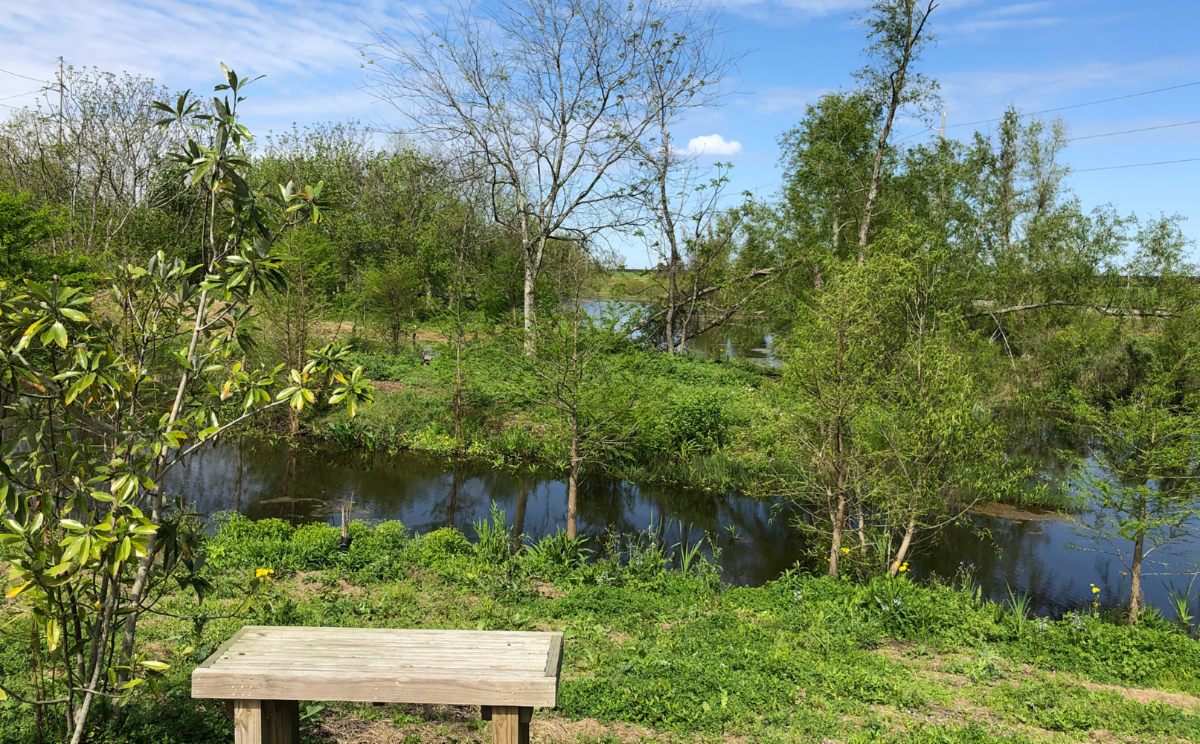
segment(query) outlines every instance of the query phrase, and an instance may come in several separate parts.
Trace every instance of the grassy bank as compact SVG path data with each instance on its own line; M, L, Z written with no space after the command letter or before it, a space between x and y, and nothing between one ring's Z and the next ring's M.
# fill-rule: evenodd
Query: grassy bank
M798 443L796 397L785 389L781 373L746 360L718 361L687 355L675 357L631 345L616 352L611 400L632 402L620 411L597 411L596 417L614 416L604 434L617 442L592 448L584 467L640 483L661 483L721 491L733 489L755 496L795 495L803 490L802 466L813 454ZM438 454L464 454L497 463L534 462L565 470L568 462L568 424L560 414L529 395L530 384L506 350L487 340L473 343L464 368L463 444L454 441L454 352L435 340L424 340L419 347L430 346L436 352L431 364L423 365L420 349L407 348L398 353L356 353L354 359L377 384L377 400L352 420L339 411L307 419L312 432L354 448L407 449ZM1068 499L1045 487L973 493L975 499L1066 510ZM1013 466L1034 474L1036 463L1014 458Z
M114 744L193 744L232 741L232 725L212 702L189 699L190 670L243 624L561 630L567 636L558 708L535 716L533 735L538 742L711 741L987 743L992 742L1172 742L1200 740L1200 644L1165 622L1150 619L1134 630L1085 612L1058 619L1023 618L960 587L882 578L863 584L791 574L760 588L723 587L716 569L676 548L660 549L643 537L614 538L603 559L592 559L554 536L510 556L511 539L502 525L480 523L470 538L450 528L415 537L397 523L352 526L353 546L341 554L335 528L229 517L206 542L207 574L216 589L202 604L180 594L162 601L140 630L144 650L171 664L157 697L144 691L131 705L125 727L103 739ZM486 742L490 735L470 708L302 704L307 742ZM11 700L0 704L0 742L32 742L29 711ZM0 651L7 679L18 679L24 656L18 643ZM252 577L260 568L274 569L245 610L239 610ZM200 623L181 617L199 614L223 616Z

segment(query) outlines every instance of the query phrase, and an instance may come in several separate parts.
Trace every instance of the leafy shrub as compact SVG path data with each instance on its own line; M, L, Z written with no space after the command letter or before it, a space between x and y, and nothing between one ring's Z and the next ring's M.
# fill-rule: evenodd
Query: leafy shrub
M732 422L721 395L714 391L704 390L677 399L666 417L665 425L670 442L677 450L694 451L706 451L724 446L728 429Z
M493 501L489 518L476 521L473 525L476 532L477 538L474 548L474 554L486 563L495 564L505 563L510 557L512 541L505 515L499 504Z
M580 536L575 540L569 539L565 531L560 530L552 534L547 535L535 544L526 546L527 566L534 572L549 578L560 577L569 572L583 568L592 551L586 547L587 536Z
M426 534L413 540L409 546L410 554L419 564L434 567L440 567L456 556L468 556L473 554L474 550L468 539L460 532L453 528L443 528Z

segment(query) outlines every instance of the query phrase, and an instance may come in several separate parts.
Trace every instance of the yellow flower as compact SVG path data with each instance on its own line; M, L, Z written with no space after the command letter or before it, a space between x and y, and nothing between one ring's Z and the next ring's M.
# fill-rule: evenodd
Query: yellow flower
M908 569L908 564L904 562L898 569L899 572L906 572Z
M851 551L849 547L843 547L842 546L841 551L843 554L847 554Z
M274 573L273 569L267 568L260 568L255 571L255 578L266 578L268 581L272 577Z
M1096 594L1100 593L1100 589L1093 586L1092 589L1092 594Z

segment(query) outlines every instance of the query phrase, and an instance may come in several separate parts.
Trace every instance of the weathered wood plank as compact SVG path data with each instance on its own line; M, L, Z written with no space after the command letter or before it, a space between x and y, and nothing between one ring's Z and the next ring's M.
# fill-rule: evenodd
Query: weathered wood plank
M192 697L252 700L312 700L505 706L522 708L555 705L562 650L562 633L279 627L250 626L238 632L192 674Z
M209 667L233 645L241 640L249 628L243 627L236 632L227 640L219 646L213 654L200 664L200 668Z
M464 705L508 705L546 707L555 706L557 679L544 677L497 677L491 679L425 675L400 675L377 672L313 672L300 674L291 672L228 672L217 669L198 670L192 676L192 696L198 698L229 698L451 704Z
M562 657L563 633L555 633L551 639L549 649L547 653L544 669L544 676L558 676Z

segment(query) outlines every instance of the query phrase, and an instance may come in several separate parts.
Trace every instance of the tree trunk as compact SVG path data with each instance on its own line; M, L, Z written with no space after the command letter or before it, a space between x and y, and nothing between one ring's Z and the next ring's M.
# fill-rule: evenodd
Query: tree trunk
M568 484L567 533L568 539L573 540L577 539L577 496L580 467L580 461L578 448L579 440L579 418L577 410L572 417L572 436L570 448L570 468Z
M525 353L530 357L535 356L534 326L535 322L535 296L537 269L530 253L527 249L524 253L524 321Z
M670 263L668 270L668 294L666 310L665 332L666 348L668 355L676 354L674 320L677 291L676 268L676 250L673 238L671 242Z
M863 211L863 217L859 231L859 266L865 262L869 230L873 215L873 211L878 195L884 157L897 112L902 104L907 75L907 69L912 59L914 49L923 31L924 25L935 6L931 1L917 28L913 31L913 22L917 4L914 0L908 7L908 32L900 62L896 69L890 73L890 92L884 124L878 140L871 178Z
M901 543L894 559L890 565L888 572L890 576L895 576L899 571L900 566L905 562L906 555L910 548L915 534L916 522L914 519L910 519L907 524Z
M461 367L462 335L462 330L460 326L455 342L456 364L455 391L454 403L455 425L455 434L456 446L461 450L462 444L462 371Z
M1141 610L1144 604L1144 600L1141 582L1142 563L1144 556L1144 532L1139 531L1135 540L1130 572L1131 584L1129 618L1129 625L1136 625Z
M846 502L844 489L839 488L836 498L836 505L830 514L833 522L831 546L829 560L829 576L836 578L839 577L839 563L844 524L846 513Z

